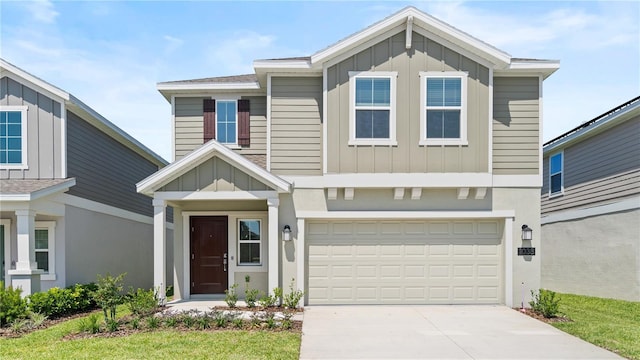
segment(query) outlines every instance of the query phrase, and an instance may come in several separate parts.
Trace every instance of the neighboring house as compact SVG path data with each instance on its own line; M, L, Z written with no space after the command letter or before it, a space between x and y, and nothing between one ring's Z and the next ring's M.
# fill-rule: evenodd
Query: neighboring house
M542 247L544 251L542 258L542 287L558 291L602 297L640 301L640 96L629 101L575 128L544 144L544 180L541 199Z
M127 284L148 288L152 287L153 211L149 198L136 192L135 183L166 165L164 160L72 95L5 61L0 58L0 257L2 264L0 279L8 286L21 287L24 295L56 286L60 287L95 281L98 274L127 272Z
M172 105L174 162L138 184L138 191L155 198L155 286L169 283L165 269L168 261L177 298L188 299L202 295L221 294L236 282L241 295L246 275L250 275L252 287L265 291L281 286L287 291L292 278L294 288L305 291L305 304L521 304L521 288L536 289L540 287L540 255L517 256L517 247L539 247L540 226L541 148L540 130L543 80L559 68L559 61L517 59L410 6L373 25L308 57L254 61L255 74L158 83L158 89ZM167 205L174 209L175 241L168 246L163 221ZM533 229L533 241L521 239L523 224ZM166 248L173 248L173 257L165 256Z

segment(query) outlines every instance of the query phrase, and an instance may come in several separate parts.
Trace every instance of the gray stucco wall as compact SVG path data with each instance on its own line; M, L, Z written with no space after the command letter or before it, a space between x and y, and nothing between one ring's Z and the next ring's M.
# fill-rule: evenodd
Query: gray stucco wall
M542 287L556 291L608 298L614 298L633 301L640 301L640 226L637 221L640 217L640 210L635 210L547 224L542 225Z
M13 106L28 106L27 119L22 119L27 121L27 161L28 169L0 169L0 179L53 179L62 177L61 134L62 125L61 114L61 104L42 94L8 77L3 77L0 81L0 105Z
M86 283L96 281L97 274L104 275L108 273L115 275L126 272L125 285L150 289L153 285L153 225L95 212L71 206L66 206L66 217L65 262L66 285L71 285L75 283ZM168 230L167 243L168 259L172 259L173 232ZM171 274L172 269L168 268L166 274Z
M69 189L69 194L84 198L148 216L153 216L152 200L147 196L137 193L135 184L158 170L158 166L150 162L72 113L68 111L67 149L68 177L76 177L76 185Z

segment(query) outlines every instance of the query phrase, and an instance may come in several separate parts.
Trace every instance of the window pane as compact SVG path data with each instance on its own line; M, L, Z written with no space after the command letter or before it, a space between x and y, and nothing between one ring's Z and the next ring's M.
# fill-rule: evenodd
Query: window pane
M373 80L373 104L380 106L390 106L390 78L377 78Z
M0 150L0 163L6 164L7 162L8 164L8 152L4 150Z
M440 110L428 110L427 115L426 138L443 138L444 134L443 123L444 111Z
M461 78L444 78L444 106L461 106Z
M561 192L562 188L562 176L561 174L551 175L551 193Z
M8 112L4 111L0 111L0 124L7 124Z
M44 250L48 249L48 230L39 229L35 229L35 249L44 249Z
M21 164L22 162L22 155L21 151L7 151L7 159L6 163L13 164Z
M427 78L427 106L444 106L444 82L442 78Z
M6 137L8 129L6 124L0 124L0 136Z
M17 111L11 111L7 113L7 122L11 124L20 124L21 122L21 112Z
M444 119L443 117L444 126L443 124L444 131L443 138L460 138L460 111L456 110L447 110L443 112Z
M44 270L46 272L50 271L49 270L48 253L49 252L36 252L35 254L36 256L37 268L40 269Z
M390 113L389 110L356 110L356 138L361 139L381 138L385 139L389 139L389 131L390 127L389 122Z
M260 240L260 221L256 220L241 220L240 223L240 240Z
M260 264L260 243L240 243L240 263L245 264Z
M222 143L236 143L236 123L237 107L235 101L217 101L217 140Z
M10 150L21 150L22 146L22 142L21 138L8 138L7 141L7 149Z
M10 136L21 136L21 131L22 129L20 124L11 124L7 125L7 135Z
M562 171L562 154L557 154L553 156L552 156L550 160L550 173L552 174L557 173Z
M229 123L228 125L227 123L226 134L226 142L229 143L236 143L236 127L235 123Z
M356 105L359 106L365 105L364 106L373 104L373 79L369 78L356 78Z
M6 150L7 148L7 141L6 137L0 137L0 150Z

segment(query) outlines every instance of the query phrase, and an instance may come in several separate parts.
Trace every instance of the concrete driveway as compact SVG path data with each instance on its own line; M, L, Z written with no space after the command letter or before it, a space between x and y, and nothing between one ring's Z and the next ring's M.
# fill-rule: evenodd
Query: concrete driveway
M310 306L305 308L300 359L592 359L621 359L617 355L590 344L504 306Z

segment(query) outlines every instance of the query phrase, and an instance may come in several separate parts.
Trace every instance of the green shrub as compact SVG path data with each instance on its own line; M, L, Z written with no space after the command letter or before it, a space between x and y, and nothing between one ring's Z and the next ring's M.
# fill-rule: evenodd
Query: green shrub
M532 290L531 293L533 300L529 302L530 307L531 305L532 310L542 315L546 318L552 318L557 316L560 300L556 298L556 293L549 290L541 289L536 292Z
M161 322L160 318L156 316L149 316L146 321L148 329L156 329L160 326Z
M81 332L87 332L93 334L99 333L100 331L100 326L98 322L99 316L99 315L94 313L87 317L82 319L81 320L78 324L78 331Z
M118 330L119 326L119 322L115 319L108 319L106 323L106 327L109 332L114 332Z
M102 309L105 322L108 326L109 319L115 321L117 304L118 305L122 304L123 300L122 292L123 288L122 284L125 273L112 277L109 273L104 277L98 274L98 281L97 288L93 293L93 298L97 305Z
M221 311L217 311L213 313L213 318L215 323L217 327L222 328L226 327L226 326L229 321L229 320L228 316Z
M176 316L170 316L165 319L165 325L172 328L176 327L178 324L178 320Z
M129 292L125 298L125 301L130 311L135 315L142 317L150 315L156 312L158 308L158 301L157 293L153 289L147 290L142 289L138 289L134 291L131 287Z
M245 289L245 301L248 307L251 308L255 307L256 302L258 298L259 292L259 290L250 288L250 276L246 274L245 279L246 284Z
M76 283L76 285L61 289L56 287L52 288L45 292L40 292L32 294L28 296L28 307L30 311L43 314L49 317L55 318L59 316L71 314L88 310L95 307L95 303L92 299L91 292L96 284L81 285Z
M24 319L27 315L27 302L20 295L23 290L19 288L15 289L11 286L5 288L3 282L0 282L0 326L4 326L7 324L13 323L16 319Z
M230 308L235 308L238 300L238 296L236 292L236 289L238 285L234 283L229 289L225 290L225 301Z
M300 290L294 290L293 284L295 279L292 278L289 288L290 292L283 296L283 303L285 307L291 309L295 309L297 308L300 301L304 295L304 292Z

